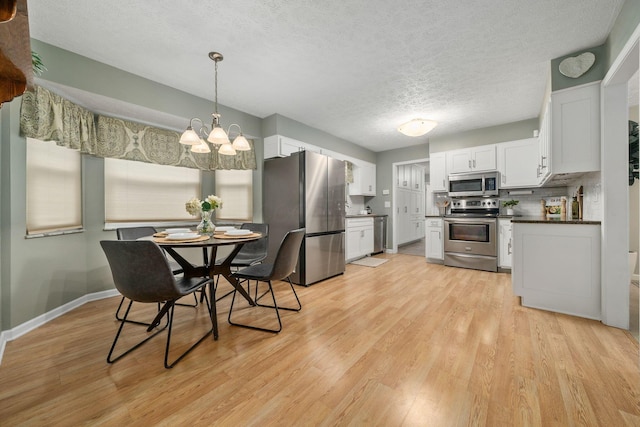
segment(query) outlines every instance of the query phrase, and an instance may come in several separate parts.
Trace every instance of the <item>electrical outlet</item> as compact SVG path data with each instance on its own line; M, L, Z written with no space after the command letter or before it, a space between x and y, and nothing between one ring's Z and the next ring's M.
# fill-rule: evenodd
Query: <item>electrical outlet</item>
M385 190L382 190L382 194L385 195L389 195L390 193L391 192L387 189L383 189Z
M385 201L384 203L384 207L386 208L390 208L391 206L391 202L389 201Z

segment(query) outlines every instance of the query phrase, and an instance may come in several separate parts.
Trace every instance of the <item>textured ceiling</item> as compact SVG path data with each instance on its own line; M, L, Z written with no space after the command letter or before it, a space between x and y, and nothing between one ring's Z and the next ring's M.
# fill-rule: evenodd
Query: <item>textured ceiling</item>
M624 0L484 0L455 1L409 0L398 2L375 0L199 0L139 0L128 2L109 0L33 0L28 3L31 37L147 78L208 99L213 99L213 65L206 53L219 50L226 58L219 65L219 103L263 118L277 113L376 151L425 143L428 137L410 138L396 132L397 125L416 117L437 120L440 124L429 135L442 135L538 117L549 73L550 59L604 43Z

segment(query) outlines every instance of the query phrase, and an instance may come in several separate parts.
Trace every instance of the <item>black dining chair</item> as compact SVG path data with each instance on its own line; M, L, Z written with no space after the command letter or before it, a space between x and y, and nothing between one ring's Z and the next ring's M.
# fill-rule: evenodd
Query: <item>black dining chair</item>
M231 262L231 267L237 269L261 263L267 257L268 241L268 234L269 228L268 224L262 223L243 223L240 228L250 230L255 233L260 233L264 238L244 244L238 253ZM231 294L234 291L230 291L217 299L219 300ZM221 258L216 260L217 265L221 264L226 258ZM219 275L216 280L216 286L218 285Z
M136 240L143 237L151 236L157 232L157 228L150 226L141 226L137 227L116 228L116 235L119 240ZM179 264L173 260L169 260L170 265L174 274L181 274L183 271ZM124 321L120 312L126 298L122 297L116 311L115 316L118 321ZM149 323L128 319L127 322L145 326L149 326ZM177 305L182 305L194 307L198 305L198 300L194 294L195 304L185 304L181 303Z
M124 320L120 324L107 358L107 363L113 363L139 347L164 330L168 329L165 349L164 364L165 368L171 368L213 332L214 339L218 338L217 317L215 303L210 304L205 292L204 297L212 325L211 329L183 353L173 361L169 362L170 345L174 314L174 309L177 300L204 287L213 281L209 278L188 278L174 275L164 254L160 247L152 241L146 240L116 240L99 242L107 258L116 288L122 295L130 300L124 316ZM112 357L116 346L123 330L133 302L146 303L159 303L163 305L147 329L148 334L155 328L159 329L116 357ZM211 299L215 302L215 289L211 286ZM163 327L159 326L164 316L167 316L167 322Z
M232 321L232 317L235 299L237 291L234 291L230 308L228 315L229 324L264 331L279 333L282 329L282 325L279 310L300 311L302 307L290 277L296 267L302 242L305 234L305 228L289 231L282 240L273 263L267 263L255 264L240 270L231 275L242 283L246 282L249 286L251 280L256 281L254 301L258 306L270 308L274 309L279 327L273 329L238 323ZM297 303L297 307L290 307L278 306L273 288L273 281L287 281ZM259 282L267 282L268 288L262 295L258 296ZM265 304L261 304L260 301L269 292L273 301L273 305Z

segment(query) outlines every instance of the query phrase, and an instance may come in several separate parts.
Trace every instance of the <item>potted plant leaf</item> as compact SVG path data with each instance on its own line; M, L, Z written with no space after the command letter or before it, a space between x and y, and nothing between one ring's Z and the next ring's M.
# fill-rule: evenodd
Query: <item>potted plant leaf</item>
M514 215L514 212L513 207L517 205L518 205L519 201L517 200L508 200L502 202L503 207L507 208L506 211L506 215Z

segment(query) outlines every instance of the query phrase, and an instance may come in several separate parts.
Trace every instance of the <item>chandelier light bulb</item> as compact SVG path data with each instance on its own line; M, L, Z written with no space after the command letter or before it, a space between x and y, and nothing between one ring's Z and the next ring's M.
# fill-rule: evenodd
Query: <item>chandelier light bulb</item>
M237 154L231 143L227 142L227 143L220 145L218 152L221 154L226 155L233 155Z
M195 153L202 153L202 154L211 152L211 150L206 142L202 139L200 139L200 143L198 145L194 145L191 147L191 151Z
M179 141L181 144L188 145L196 145L200 144L200 138L197 133L193 130L191 126L189 126L181 136Z

